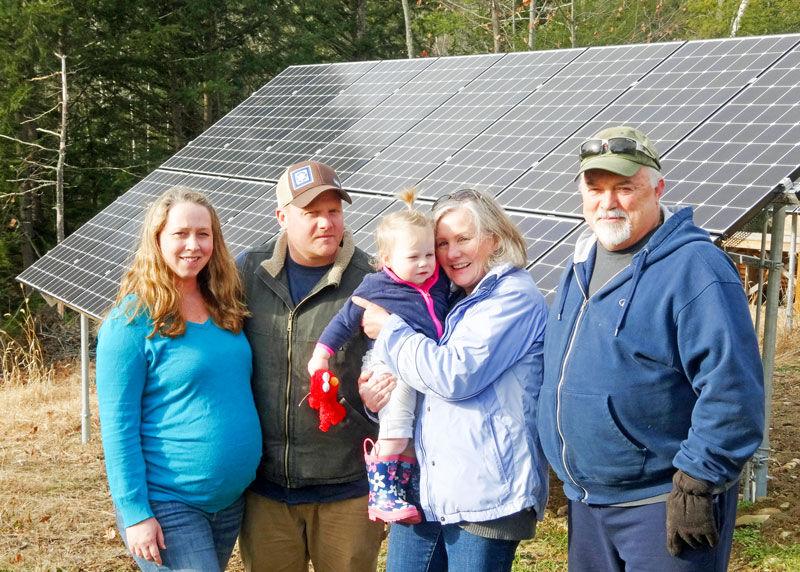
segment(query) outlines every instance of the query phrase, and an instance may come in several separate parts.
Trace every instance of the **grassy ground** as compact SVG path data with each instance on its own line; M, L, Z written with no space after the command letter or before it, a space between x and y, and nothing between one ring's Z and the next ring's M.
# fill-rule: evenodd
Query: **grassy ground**
M105 477L96 414L93 418L91 443L80 445L80 408L78 367L73 361L55 368L55 381L20 384L0 384L0 566L0 570L47 570L84 571L135 570L116 532ZM800 352L790 349L779 363L776 373L772 444L775 450L770 467L769 498L739 509L741 514L771 514L764 524L737 528L731 571L781 571L800 570L800 502L797 479L800 474ZM515 572L566 570L566 519L555 514L563 503L559 483L553 482L554 494L544 522L540 524L536 539L521 545L514 568ZM241 571L241 564L236 555L228 570Z

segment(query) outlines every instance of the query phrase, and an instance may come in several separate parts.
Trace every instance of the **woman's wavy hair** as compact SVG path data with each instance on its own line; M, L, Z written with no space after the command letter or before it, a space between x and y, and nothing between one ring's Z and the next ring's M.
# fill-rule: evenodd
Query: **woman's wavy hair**
M437 224L442 216L457 209L462 208L469 212L475 224L477 233L493 237L497 240L497 245L489 258L488 265L490 269L502 263L508 263L517 268L524 268L527 264L527 250L525 241L517 227L509 217L501 205L492 197L474 189L462 189L438 199L433 205L433 219Z
M434 231L433 221L428 214L413 208L417 193L416 188L407 188L397 194L397 198L406 204L407 208L390 213L381 218L375 232L375 236L377 251L377 256L372 265L378 270L383 268L385 259L389 258L398 241L406 237L406 232L412 228L417 228L430 231L432 236Z
M225 244L218 215L206 196L187 187L175 186L164 192L148 209L142 226L139 244L130 268L123 277L116 301L117 306L130 294L136 297L123 309L130 320L145 312L152 321L154 330L147 337L152 337L157 333L168 338L184 335L186 328L186 322L181 313L180 294L173 272L165 261L160 248L159 236L165 225L170 209L178 203L193 203L206 208L210 214L213 240L213 251L209 261L198 275L198 285L212 319L220 327L235 333L241 332L245 316L249 315L243 301L243 288L234 260Z

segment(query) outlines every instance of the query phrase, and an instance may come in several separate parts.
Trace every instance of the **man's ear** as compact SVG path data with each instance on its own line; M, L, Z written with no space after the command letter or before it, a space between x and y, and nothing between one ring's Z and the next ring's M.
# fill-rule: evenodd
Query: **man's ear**
M278 222L282 229L286 229L286 213L285 209L281 208L277 208L275 212Z
M662 177L658 182L655 188L657 198L659 199L663 196L665 189L665 181Z

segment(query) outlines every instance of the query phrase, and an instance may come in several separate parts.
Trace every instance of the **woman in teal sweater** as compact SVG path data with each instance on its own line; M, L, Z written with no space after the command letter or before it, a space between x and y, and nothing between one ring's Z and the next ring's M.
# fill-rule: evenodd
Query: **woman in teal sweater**
M238 534L243 508L242 493L253 479L261 456L260 426L250 388L251 350L241 330L246 311L241 299L241 287L234 263L224 243L218 217L204 195L177 186L167 191L148 209L132 267L123 278L117 302L99 330L97 353L97 382L101 429L109 484L122 536L140 569L217 571L225 568Z

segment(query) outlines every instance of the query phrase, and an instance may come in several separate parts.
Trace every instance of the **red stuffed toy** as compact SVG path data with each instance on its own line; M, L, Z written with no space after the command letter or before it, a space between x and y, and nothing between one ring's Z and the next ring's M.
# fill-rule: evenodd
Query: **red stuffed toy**
M319 410L319 429L324 432L327 432L331 426L337 424L344 419L346 412L345 408L338 402L338 391L339 379L329 370L316 370L310 379L310 386L309 405L314 409Z

